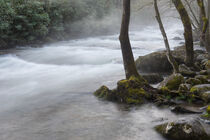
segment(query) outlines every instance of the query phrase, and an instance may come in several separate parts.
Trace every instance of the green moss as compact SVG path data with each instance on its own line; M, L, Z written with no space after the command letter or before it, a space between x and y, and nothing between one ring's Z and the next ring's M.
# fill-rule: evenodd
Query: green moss
M210 104L207 108L207 113L210 114Z
M188 78L190 79L186 80L186 83L192 85L192 86L200 84L202 84L202 83L199 79L193 78Z
M98 97L98 98L107 99L111 99L112 95L112 91L110 90L109 89L109 88L105 86L101 86L99 89L94 92L94 95Z
M168 88L169 87L164 86L162 86L160 90L162 91L160 92L166 95L171 92L170 91Z
M190 90L191 93L197 93L199 89L195 87L192 87Z
M170 90L177 90L178 89L180 84L183 83L184 79L184 77L179 74L177 74L172 77L171 78L166 84L166 87Z

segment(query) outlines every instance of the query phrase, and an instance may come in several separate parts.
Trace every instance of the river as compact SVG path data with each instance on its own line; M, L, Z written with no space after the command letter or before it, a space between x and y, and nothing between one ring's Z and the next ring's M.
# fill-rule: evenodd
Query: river
M172 113L167 109L160 109L151 104L144 105L139 107L132 107L99 100L91 94L102 85L106 85L111 88L115 87L117 81L124 78L124 73L121 52L117 33L116 35L93 37L66 41L45 45L41 48L23 47L19 47L6 51L5 54L0 56L0 111L0 139L4 140L96 140L163 140L163 138L156 133L153 128L158 123L183 117L185 115L176 115ZM130 36L132 46L135 58L159 50L164 49L164 45L161 34L157 27L150 26L138 31L131 31ZM172 48L179 45L184 40L175 40L174 37L178 37L183 38L181 25L169 25L167 31Z

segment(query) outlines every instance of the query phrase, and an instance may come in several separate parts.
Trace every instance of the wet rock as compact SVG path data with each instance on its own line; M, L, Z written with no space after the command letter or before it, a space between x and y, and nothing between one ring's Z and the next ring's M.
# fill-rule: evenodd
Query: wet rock
M174 122L170 122L163 124L159 125L155 127L156 131L163 135L165 137L172 140L208 140L209 138L205 130L199 121L195 120L179 120Z
M186 92L190 90L192 86L191 84L181 84L179 87L179 91L182 92Z
M94 92L94 95L98 97L99 98L107 100L115 100L115 95L109 88L105 86L101 86L99 89Z
M200 94L201 99L203 99L206 103L210 103L210 90L208 91L207 91L203 93Z
M207 70L202 70L198 73L201 75L207 75L208 74Z
M188 76L192 77L196 75L197 74L184 64L180 64L182 65L179 65L179 72L184 76Z
M140 56L136 61L136 65L138 70L142 72L148 72L157 73L161 72L162 73L167 72L165 73L172 72L173 70L173 69L167 58L166 53L166 51L159 51L157 52L151 53L147 55L143 56ZM183 46L175 48L172 52L172 56L173 55L178 64L180 64L184 63L185 55L185 50L184 46Z
M208 91L210 91L210 84L201 84L199 85L193 86L190 91L190 92L199 94L204 93Z
M180 74L172 74L172 75L168 77L162 82L161 83L159 87L159 88L164 87L165 87L170 90L178 90L178 89L180 85L180 84L184 83L184 77Z
M190 78L186 80L186 83L192 85L193 86L198 85L203 83L198 79L194 78Z
M201 62L202 60L207 59L205 54L200 54L196 57L196 61L197 61Z
M152 74L142 74L142 77L146 80L147 80L148 83L153 84L159 83L164 80L162 76L160 74L154 73L150 73Z
M181 40L183 39L179 37L175 37L171 40Z
M208 81L207 76L203 75L196 75L195 78L200 80L202 84L208 84Z
M179 105L180 106L175 106L171 108L171 111L177 113L183 113L181 114L185 113L196 114L200 114L204 111L199 110L199 108L197 108L189 106Z
M118 101L123 103L130 104L140 104L144 103L146 98L149 98L149 94L142 88L144 86L145 82L144 80L140 79L137 78L132 76L129 80L122 80L117 83L117 86L116 97Z
M155 52L144 56L140 56L136 61L136 65L138 70L141 72L148 72L155 73L164 72L168 72L172 71L172 67L169 62L165 53L167 52L164 51L160 51L162 52Z
M205 62L205 67L206 71L208 69L210 69L210 60L209 60Z

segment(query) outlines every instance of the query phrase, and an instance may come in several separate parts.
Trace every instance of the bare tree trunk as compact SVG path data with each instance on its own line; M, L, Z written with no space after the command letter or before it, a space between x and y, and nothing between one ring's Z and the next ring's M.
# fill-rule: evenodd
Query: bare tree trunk
M162 22L160 14L158 7L157 0L154 0L154 6L156 14L156 18L159 25L159 27L161 31L164 41L167 53L166 53L168 60L172 66L174 71L174 73L179 73L179 70L177 62L176 62L171 53L171 52L167 36Z
M206 46L205 44L206 48L206 49L208 53L209 58L210 60L210 0L208 0L208 7L207 5L208 9L208 22L209 22L207 31L206 36Z
M205 37L206 39L205 35L206 37L206 33L208 26L208 18L207 18L205 9L204 2L203 0L197 0L198 5L200 9L200 11L202 22L203 23L202 26L201 35L200 39L202 43L200 43L205 45L206 48Z
M190 19L186 10L181 0L172 0L181 18L184 28L185 45L186 50L186 54L185 63L189 66L193 66L194 64L194 56L193 43L192 28Z
M130 15L130 0L123 0L123 13L122 18L121 29L119 39L121 44L121 48L123 57L124 67L127 80L128 79L132 76L139 77L139 75L137 71L133 55L129 38L129 34L128 33L129 29Z

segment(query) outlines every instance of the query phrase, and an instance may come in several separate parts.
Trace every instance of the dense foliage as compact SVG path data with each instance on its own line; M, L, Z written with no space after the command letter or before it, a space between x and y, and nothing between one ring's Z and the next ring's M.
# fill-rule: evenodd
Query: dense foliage
M104 16L104 15L108 13L112 5L110 1L98 0L58 0L54 1L44 0L46 1L40 0L0 0L0 48L9 46L18 45L24 45L30 43L47 40L51 39L60 40L64 38L71 33L71 26L74 22L82 19L88 16L93 16L96 18L100 18Z

